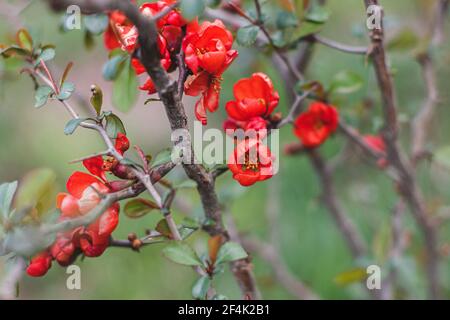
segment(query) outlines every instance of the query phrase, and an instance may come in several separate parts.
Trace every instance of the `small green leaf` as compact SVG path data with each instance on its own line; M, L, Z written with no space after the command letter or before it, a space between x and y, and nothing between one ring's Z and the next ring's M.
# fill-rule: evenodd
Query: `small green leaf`
M186 20L190 21L201 15L205 9L205 1L203 0L182 0L180 6L181 12L183 16Z
M357 91L361 89L364 83L363 79L357 74L353 72L349 71L342 71L335 75L330 86L330 92L334 93L343 94L349 94Z
M359 282L360 282L367 278L367 273L365 269L366 268L359 268L359 267L341 273L337 275L334 279L334 282L339 285L344 286L352 283Z
M171 161L172 148L167 148L158 153L153 159L152 164L151 162L151 167L156 167L167 163Z
M192 288L192 295L194 299L198 299L203 300L207 298L206 296L211 284L211 279L207 276L201 276L195 283Z
M187 243L180 241L176 241L171 244L162 250L164 256L173 262L184 265L191 266L202 266L202 262L195 252Z
M0 185L0 214L4 219L8 218L11 208L12 201L14 196L17 189L18 184L17 180L13 182L9 183L4 183Z
M250 25L241 28L238 30L236 39L238 43L239 44L243 46L251 46L256 41L259 30L259 27L254 25Z
M72 119L68 121L64 129L64 132L66 135L70 135L74 133L74 132L82 122L86 120L85 118L75 118L77 119Z
M7 47L0 50L0 54L5 58L8 58L14 55L18 55L25 56L30 55L30 52L28 51L27 50L15 45L14 45Z
M408 28L403 30L397 34L387 43L387 47L389 50L393 50L404 51L411 50L417 47L420 41L420 40L416 32Z
M138 97L138 81L134 70L131 65L131 61L132 60L128 59L124 66L124 70L120 74L115 80L113 86L113 95L112 99L113 103L117 109L123 112L129 111L136 102Z
M150 212L154 209L158 209L158 208L157 204L152 201L145 199L141 198L136 198L127 202L124 208L124 212L128 217L133 219L142 217Z
M64 82L60 89L60 91L56 98L59 100L67 100L72 94L75 90L75 85L72 83L68 82Z
M244 249L242 248L240 244L233 242L226 242L221 246L217 255L216 264L219 264L246 258L248 255Z
M325 7L318 5L313 5L310 10L309 9L304 18L308 21L316 23L325 23L328 19L330 15L330 13Z
M167 223L166 219L161 219L157 224L155 228L156 232L157 231L164 236L171 239L173 238L172 233Z
M293 33L292 38L295 40L299 40L303 38L320 32L323 28L323 24L304 21L297 30Z
M296 84L295 89L299 94L303 94L308 91L315 94L316 97L320 99L324 99L325 97L325 91L323 86L320 82L316 81L300 81Z
M95 46L95 39L93 34L88 31L87 30L84 34L84 46L88 51L92 50Z
M119 54L113 56L104 64L102 72L104 80L112 81L116 79L119 75L123 69L124 63L126 59L126 55Z
M96 85L92 85L91 88L91 94L90 102L93 107L98 115L100 115L103 102L103 93L100 87Z
M54 48L50 47L48 47L43 49L39 55L36 59L35 65L37 66L42 61L48 61L52 60L55 56L56 53Z
M41 86L36 90L35 95L35 107L38 108L42 107L43 106L47 103L49 96L53 93L53 89L50 87L46 85L42 86Z
M33 50L33 42L32 38L28 32L28 31L24 29L19 29L16 35L16 40L19 46L24 49L30 52Z
M276 24L278 29L286 29L296 27L300 24L296 16L293 12L284 11L280 11L278 15L277 14Z
M90 15L86 15L84 18L84 22L87 29L91 34L98 35L104 32L108 26L109 22L108 16L104 14L94 14Z
M125 134L126 134L126 132L123 124L120 118L116 115L112 113L105 115L106 123L106 131L109 137L113 139L117 138L116 137L119 132Z

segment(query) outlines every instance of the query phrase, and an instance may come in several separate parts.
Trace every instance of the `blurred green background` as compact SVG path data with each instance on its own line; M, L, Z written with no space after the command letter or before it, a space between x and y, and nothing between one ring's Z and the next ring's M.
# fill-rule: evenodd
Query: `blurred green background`
M320 189L317 178L306 156L280 157L280 172L272 179L247 189L239 188L228 173L219 179L218 192L233 216L240 231L270 241L266 214L268 210L278 210L277 228L279 253L291 272L314 290L323 299L355 299L368 297L361 283L338 284L335 279L356 267L374 263L384 267L389 263L386 259L392 210L396 201L395 189L388 177L358 156L357 150L350 150L351 156L339 163L335 175L335 185L344 210L359 227L369 245L370 254L364 261L354 262L340 233L327 211L319 201ZM33 84L27 75L19 75L17 66L0 59L0 182L18 180L31 170L44 167L52 168L56 173L59 190L63 192L65 182L73 170L82 170L81 166L69 164L70 160L101 150L103 142L92 132L78 129L73 136L64 136L63 129L68 117L61 105L53 102L38 110L34 108ZM20 298L39 299L183 299L192 297L190 292L196 274L189 268L176 265L161 256L162 244L144 247L139 254L128 249L110 248L100 258L88 258L76 262L82 270L82 290L67 291L65 269L55 264L44 278L24 277L20 284ZM51 12L41 1L35 1L17 17L3 11L0 21L0 42L7 42L19 27L26 27L37 40L56 45L57 55L50 68L58 75L69 61L75 62L69 78L81 95L88 96L90 84L96 83L102 87L105 95L104 109L111 109L112 84L102 79L101 68L107 57L101 37L96 38L97 46L89 52L83 48L83 29L61 34L58 27L61 16ZM363 80L363 87L353 94L334 97L334 101L343 116L365 133L376 133L380 122L379 96L372 68L362 57L342 53L317 45L307 74L308 78L329 84L334 75L343 70L355 71ZM125 123L130 140L152 154L170 146L170 133L162 105L155 103L144 105L145 95L141 94L138 104L128 113L117 112ZM424 103L425 91L419 65L410 50L391 50L389 59L394 73L406 149L410 119ZM363 0L330 0L327 7L332 14L321 35L341 42L356 45L367 45ZM401 289L396 292L397 298L426 298L423 262L423 241L410 215L405 214L405 226L410 236L410 243L399 261L399 282ZM285 114L288 106L284 90L285 85L268 59L257 50L236 46L241 55L225 74L221 105L232 98L232 83L257 71L268 72L282 97L278 110ZM444 46L432 52L439 80L441 98L429 145L432 151L450 145L449 106L450 50L448 40ZM424 22L427 18L426 1L397 0L382 2L386 12L388 36L406 27L420 34L424 32ZM427 205L436 214L446 210L450 202L450 170L425 161L419 171L421 185L427 197ZM252 257L258 285L265 299L294 299L277 281L269 265L257 256ZM154 212L137 221L121 215L120 225L113 236L124 239L130 231L143 235L145 229L154 227L160 216ZM442 249L441 278L446 298L450 297L450 266L448 253L450 244L450 229L448 221L440 228L439 243ZM231 298L240 298L240 292L228 269L214 281L217 291ZM334 159L345 146L345 140L337 134L320 149L327 159ZM178 196L192 206L192 215L202 215L196 192L185 190ZM201 231L189 239L198 252L205 251L207 238ZM226 116L222 107L219 112L209 115L209 127L220 127ZM296 140L289 127L281 131L281 146ZM188 97L186 103L190 122L193 118L193 99ZM171 173L173 179L182 179L182 171ZM176 210L175 219L180 222L184 215ZM373 108L367 108L365 101L373 101Z

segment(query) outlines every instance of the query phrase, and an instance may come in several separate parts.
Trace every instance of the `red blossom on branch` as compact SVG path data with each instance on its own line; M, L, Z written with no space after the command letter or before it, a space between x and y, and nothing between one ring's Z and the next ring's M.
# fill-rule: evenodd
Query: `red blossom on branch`
M271 153L268 147L263 144L259 139L246 139L238 143L234 151L230 156L228 163L228 167L233 174L233 178L243 186L250 186L259 181L267 180L273 176L273 161Z
M307 111L299 115L294 124L294 133L301 141L304 146L311 148L321 145L330 135L336 131L339 120L339 115L336 108L334 106L326 104L322 102L314 102L309 107Z
M231 33L219 19L212 22L206 21L200 24L197 19L187 25L187 33L182 45L185 53L185 63L193 74L189 76L185 84L185 93L190 96L197 96L201 94L202 96L195 106L195 113L197 118L203 125L207 125L206 111L212 112L216 111L219 106L219 98L221 87L222 75L225 71L238 55L237 50L232 50L233 38Z

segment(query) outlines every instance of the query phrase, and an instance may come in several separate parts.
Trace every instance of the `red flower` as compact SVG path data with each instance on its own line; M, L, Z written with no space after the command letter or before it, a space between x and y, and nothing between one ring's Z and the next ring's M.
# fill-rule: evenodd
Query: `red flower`
M308 110L300 115L295 121L294 126L294 132L301 141L305 147L316 147L322 144L328 137L331 134L337 129L339 119L339 115L335 107L321 102L315 102L310 105Z
M248 121L255 117L262 117L264 118L270 115L279 103L279 94L274 89L272 82L268 76L263 73L255 73L249 78L242 79L235 83L233 90L235 101L229 101L226 105L226 110L229 116L234 119L240 121Z
M115 203L101 214L94 222L87 226L83 226L64 232L58 233L55 242L45 251L39 254L32 259L27 269L27 273L32 276L44 276L50 267L53 259L63 266L70 265L76 258L80 252L89 257L96 257L102 254L109 245L110 236L117 226L119 217L119 204ZM70 177L66 185L68 193L60 193L57 197L57 208L61 210L59 221L76 218L87 214L99 204L101 200L101 195L111 191L106 185L96 178L88 174L80 172L75 172ZM123 152L130 146L123 137L116 142L116 147L119 152Z
M58 194L57 206L61 211L60 220L71 219L87 214L102 201L100 194L109 193L109 188L96 178L87 174L80 172L75 172L69 179L67 183L67 189L69 194ZM108 246L110 234L114 231L118 224L119 205L116 203L105 211L98 219L88 226L84 227L79 227L70 232L72 242L76 248L80 248L86 256L93 257L101 255ZM66 248L56 241L55 246L62 248ZM67 234L63 234L62 237L67 237Z
M382 169L386 167L388 163L386 157L386 146L384 141L382 137L378 136L371 135L367 135L363 137L364 142L371 148L375 151L383 155L377 162L378 166Z
M158 20L157 24L158 28L162 29L163 28L168 25L179 27L186 25L186 22L179 11L176 9L172 10L166 15ZM141 5L140 10L144 15L151 17L157 14L175 2L175 0L161 0L163 1L158 1L151 3L145 3Z
M158 46L160 53L162 66L167 71L171 65L171 59L169 50L174 51L180 48L182 30L180 28L186 24L180 13L176 10L172 10L164 17L158 20L158 25L160 32L158 39ZM108 50L112 50L116 48L120 48L131 53L135 50L138 44L138 32L136 27L130 23L124 14L119 11L112 11L109 15L110 24L104 35L105 46ZM145 15L149 16L153 16L168 7L174 1L170 0L165 0L152 3L145 3L140 7L140 11ZM138 75L142 74L146 71L144 67L137 58L132 58L132 65ZM153 82L150 77L140 89L152 94L156 92Z
M34 277L39 277L45 275L51 266L52 261L52 257L48 251L45 251L38 254L34 257L32 258L30 263L26 270L27 274Z
M255 117L245 121L239 121L232 119L234 118L229 118L223 123L223 127L225 131L230 130L234 130L241 129L248 132L248 130L254 130L257 134L259 139L263 139L267 134L267 125L266 120L260 117Z
M111 171L117 163L116 160L110 157L106 157L105 159L101 156L96 156L83 161L83 164L88 171L92 174L100 178L103 182L107 182L106 173ZM116 138L115 147L118 152L122 155L129 149L130 144L128 139L125 134L119 132Z
M117 48L120 48L125 51L132 52L135 50L137 41L138 34L137 30L131 22L127 18L123 13L117 10L115 10L109 13L109 25L107 29L104 34L104 43L106 48L111 51Z
M198 23L198 19L187 25L187 34L183 41L183 49L185 52L185 61L187 65L194 74L197 74L200 70L204 70L211 74L222 74L227 60L227 56L235 55L228 51L235 51L236 50L231 50L233 42L233 37L230 31L227 30L222 21L216 20L213 22L206 21L201 24Z
M200 24L195 20L187 26L187 34L183 41L183 49L185 53L185 61L188 68L192 71L193 75L189 76L185 84L185 94L192 96L203 95L196 104L195 111L197 119L205 125L207 123L206 110L212 112L216 111L219 105L219 98L223 73L238 55L237 50L232 50L233 38L232 34L228 31L220 20L216 20L213 22L206 21Z
M262 181L268 179L273 176L273 165L271 152L268 147L264 145L257 139L247 139L238 143L234 151L231 155L228 161L228 166L233 175L233 179L237 180L242 186L249 186L259 181Z

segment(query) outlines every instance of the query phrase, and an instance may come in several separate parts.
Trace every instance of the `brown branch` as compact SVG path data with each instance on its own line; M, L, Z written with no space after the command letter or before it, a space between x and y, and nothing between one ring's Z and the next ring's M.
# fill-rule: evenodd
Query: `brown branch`
M307 154L320 180L322 188L322 200L334 219L348 246L352 254L355 259L359 258L365 255L366 251L366 246L356 227L349 218L343 211L337 199L331 174L320 154L314 149L308 149Z
M434 69L433 62L431 54L427 51L419 55L417 59L421 66L423 79L426 87L427 97L422 107L413 120L411 130L411 141L412 149L411 151L412 165L416 166L420 160L425 158L428 153L426 149L426 144L431 128L432 122L435 112L436 107L439 101L439 94L436 73ZM428 24L429 26L427 37L433 39L429 46L439 46L443 41L445 18L448 8L449 0L439 0L436 4L435 10Z
M398 184L399 190L414 217L424 236L427 255L426 267L429 284L429 297L435 299L439 297L439 272L438 268L439 256L438 246L435 227L428 215L426 211L422 196L411 170L411 166L406 162L399 148L397 139L398 135L397 106L393 82L387 63L384 45L384 37L383 26L379 29L376 28L370 31L370 38L372 43L371 54L380 91L382 100L384 123L382 134L387 150L387 157L389 164L395 168L399 176ZM365 0L366 7L373 5L379 6L378 0Z
M83 11L102 12L110 10L121 10L137 28L139 35L138 39L140 46L138 55L147 72L153 81L165 108L170 125L172 131L180 129L188 130L186 113L180 97L177 82L170 79L167 73L161 66L159 52L156 41L158 33L154 19L141 15L136 5L128 1L112 0L97 0L93 1L83 0L49 0L54 10L64 10L67 5L77 4ZM212 175L206 171L204 167L195 163L194 154L191 146L191 163L183 163L183 167L188 177L197 183L197 188L206 216L215 223L204 228L211 235L221 234L228 240L228 235L223 225L219 201L215 190L214 179ZM258 297L255 281L250 267L240 268L233 268L238 264L244 263L243 261L231 262L233 274L240 285L244 295L253 299ZM189 138L182 142L192 146ZM173 144L177 145L182 141L177 141Z

